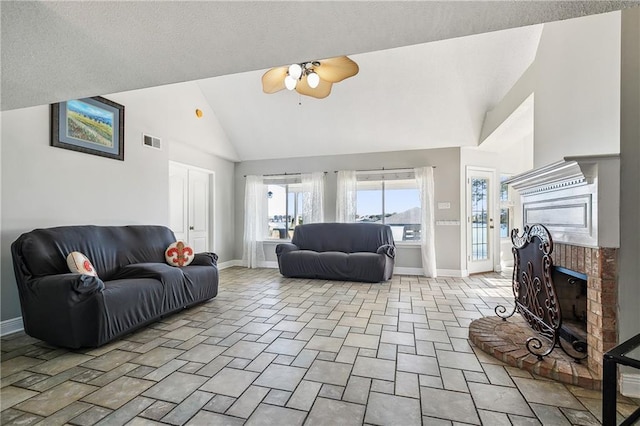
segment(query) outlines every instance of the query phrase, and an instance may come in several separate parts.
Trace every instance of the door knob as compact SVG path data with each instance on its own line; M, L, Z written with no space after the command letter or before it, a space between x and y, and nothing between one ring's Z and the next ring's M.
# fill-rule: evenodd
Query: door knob
M194 230L194 226L190 226L189 229L190 230Z

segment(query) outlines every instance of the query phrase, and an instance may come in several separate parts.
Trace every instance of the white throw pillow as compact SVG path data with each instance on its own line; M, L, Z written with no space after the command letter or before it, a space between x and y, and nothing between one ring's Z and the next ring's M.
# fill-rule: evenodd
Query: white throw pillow
M181 241L177 241L169 246L165 252L165 257L166 261L169 265L179 267L184 266L188 266L193 260L195 256L194 250Z
M79 252L76 251L69 253L66 259L69 270L73 273L78 273L86 275L94 276L98 276L96 271L89 259L83 254Z

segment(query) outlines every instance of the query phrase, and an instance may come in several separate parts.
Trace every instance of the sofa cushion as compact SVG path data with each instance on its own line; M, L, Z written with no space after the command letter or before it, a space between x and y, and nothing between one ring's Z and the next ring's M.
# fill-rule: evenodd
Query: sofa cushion
M377 249L381 246L385 244L393 243L393 235L390 227L385 225L373 223L319 223L315 224L307 224L296 227L292 241L291 242L303 250L310 250L320 252L332 251L349 253L362 252L376 253Z
M89 259L83 254L79 252L75 251L68 254L66 261L70 272L93 276L98 276L96 271Z
M169 265L179 267L188 266L194 259L195 254L193 249L181 241L177 241L169 245L165 252L165 260Z
M99 332L105 332L105 336L99 336L98 341L106 341L129 330L152 320L166 312L163 303L164 288L161 282L155 279L147 278L139 279L121 279L104 282L105 287L102 294L106 314L104 318L104 329Z
M182 268L177 268L170 266L165 263L139 263L125 266L121 270L116 276L117 279L153 278L161 283L163 291L163 295L162 304L164 312L169 312L188 305L193 299L192 294L192 286L186 283L184 274Z
M384 254L380 254L364 252L356 253L347 253L334 251L318 252L307 250L300 250L286 253L280 264L282 274L286 276L338 280L376 282L384 280L385 265L386 259Z
M181 269L185 277L185 286L193 299L194 300L205 300L216 296L217 292L218 272L217 268L205 265L194 265L193 263L190 265Z

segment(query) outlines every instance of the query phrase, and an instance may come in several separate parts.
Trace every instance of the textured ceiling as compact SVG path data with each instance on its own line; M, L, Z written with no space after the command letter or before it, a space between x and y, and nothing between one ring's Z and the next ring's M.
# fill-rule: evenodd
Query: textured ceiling
M327 2L289 1L228 2L208 1L179 2L171 1L91 1L77 2L55 1L1 1L0 5L1 17L1 109L5 110L50 103L74 98L111 93L255 70L306 59L370 52L404 46L610 11L637 4L637 2L602 1L473 1L372 2L331 1Z

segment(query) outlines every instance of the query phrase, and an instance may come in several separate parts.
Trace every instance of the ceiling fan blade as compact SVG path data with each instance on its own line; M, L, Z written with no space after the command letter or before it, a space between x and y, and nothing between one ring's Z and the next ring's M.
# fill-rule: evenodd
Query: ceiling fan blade
M276 93L281 90L285 89L284 80L287 74L287 67L276 67L278 68L273 68L266 72L262 77L262 81L263 91L268 94Z
M326 98L331 92L332 84L331 82L328 82L321 79L318 85L315 89L310 87L308 84L306 75L297 83L295 90L300 94L320 99Z
M333 83L339 82L355 75L359 72L359 67L355 62L346 56L342 56L321 60L320 61L320 66L314 67L315 72L320 76L322 80Z

